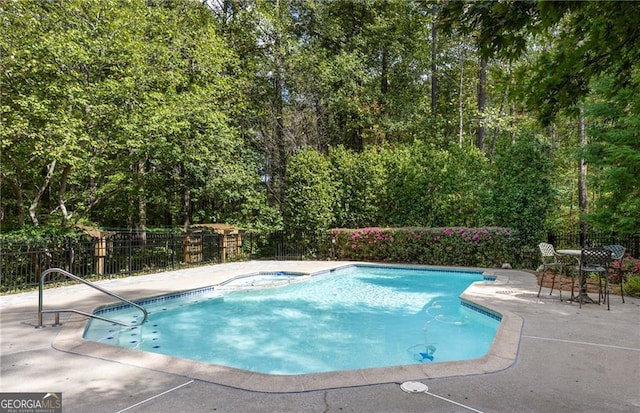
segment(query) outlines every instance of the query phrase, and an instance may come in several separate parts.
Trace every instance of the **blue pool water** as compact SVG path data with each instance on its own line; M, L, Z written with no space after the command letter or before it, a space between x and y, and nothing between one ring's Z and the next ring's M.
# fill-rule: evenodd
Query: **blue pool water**
M351 266L309 277L289 276L285 273L271 274L268 279L278 281L277 286L269 287L256 276L250 284L237 279L222 288L209 288L140 302L150 311L148 321L143 325L129 329L92 318L85 333L85 339L262 373L286 375L473 359L483 356L488 352L498 327L500 317L476 309L471 305L462 305L459 295L473 282L483 280L482 272L441 271L365 266ZM130 322L142 317L138 311L130 308L106 309L96 311L104 316ZM304 277L303 282L291 282Z

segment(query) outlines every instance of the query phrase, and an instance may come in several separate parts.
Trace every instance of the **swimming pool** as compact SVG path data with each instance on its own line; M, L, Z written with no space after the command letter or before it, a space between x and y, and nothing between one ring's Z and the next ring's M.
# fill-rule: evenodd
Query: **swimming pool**
M140 301L150 312L148 323L131 329L118 327L98 320L91 320L85 332L84 339L261 373L287 375L428 363L479 358L488 352L499 324L499 315L483 311L457 298L473 282L485 279L480 271L438 271L408 268L373 266L349 266L308 276L284 273L266 274L267 282L261 276L238 277L225 284L225 288L211 287ZM96 311L105 316L131 321L138 315L131 309L106 307ZM281 286L270 289L271 281Z

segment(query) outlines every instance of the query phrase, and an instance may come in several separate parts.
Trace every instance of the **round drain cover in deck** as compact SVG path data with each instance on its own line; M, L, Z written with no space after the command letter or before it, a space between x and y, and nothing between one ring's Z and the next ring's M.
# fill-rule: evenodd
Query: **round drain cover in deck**
M400 388L404 391L408 393L419 393L428 391L428 386L420 382L418 382L408 381L401 384Z

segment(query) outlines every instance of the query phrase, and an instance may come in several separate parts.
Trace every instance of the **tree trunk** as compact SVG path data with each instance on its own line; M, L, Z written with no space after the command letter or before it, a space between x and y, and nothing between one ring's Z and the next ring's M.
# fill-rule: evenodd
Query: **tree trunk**
M37 216L37 211L39 204L41 198L48 187L53 176L55 169L56 164L56 160L53 160L47 167L47 172L43 184L37 192L29 208L29 215L34 226L39 226L39 222Z
M580 240L581 246L584 246L584 239L587 231L586 224L582 217L583 214L588 212L587 181L587 166L584 159L581 156L578 162L579 173L578 180L578 197L579 209L581 214L580 221ZM587 144L586 128L584 114L584 109L580 106L578 122L579 144L581 151L585 148Z
M282 55L281 34L275 30L274 35L274 58L273 79L274 93L273 100L274 104L275 132L274 130L277 159L273 168L274 174L273 178L278 199L282 199L282 195L285 189L285 182L287 158L287 149L283 116L284 116L284 109L283 94L284 88L283 83L284 59ZM279 10L279 1L276 6Z
M496 126L493 127L493 132L491 135L489 146L490 144L489 151L490 157L492 160L495 153L496 142L500 131L500 128ZM507 100L508 94L508 90L505 88L502 94L499 108L498 112L500 117L502 117L504 113L504 108Z
M144 181L144 177L146 173L145 159L138 160L138 173L142 178L142 187L138 194L138 221L137 230L141 237L143 244L146 244L146 232L147 210L145 185Z
M76 223L90 214L94 207L100 203L103 202L119 192L120 188L116 187L109 191L104 193L100 196L95 195L98 191L98 186L96 181L92 179L89 186L89 193L91 194L88 198L83 209L81 210L76 210L75 214L74 223Z
M434 14L434 19L432 23L431 32L431 112L433 117L435 118L437 111L438 82L437 79L438 75L437 58L437 8Z
M463 108L464 96L463 92L464 68L464 52L461 48L460 53L460 71L459 94L459 133L458 142L459 146L463 146Z
M486 98L486 82L487 78L486 76L487 62L485 58L481 56L480 63L477 91L478 124L476 131L476 145L482 152L484 149L485 134L484 117Z
M191 204L190 191L189 187L186 183L187 181L185 175L185 169L183 165L181 165L181 170L183 185L182 191L183 191L182 197L183 205L183 218L182 222L183 228L186 232L190 225Z
M388 93L388 50L386 46L382 49L381 64L381 76L380 91L383 96Z
M68 213L64 200L64 196L66 192L66 189L68 177L72 169L72 165L66 165L63 170L62 175L60 181L60 185L57 198L58 203L62 216L62 225L63 227L67 226L72 215Z
M516 139L516 135L515 131L514 122L515 108L513 103L511 103L509 108L510 126L511 133L510 134L511 140L511 144L515 146Z

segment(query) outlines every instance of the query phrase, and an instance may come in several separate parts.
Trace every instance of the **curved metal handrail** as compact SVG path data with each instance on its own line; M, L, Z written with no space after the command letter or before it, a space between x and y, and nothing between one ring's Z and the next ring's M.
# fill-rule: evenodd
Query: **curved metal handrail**
M148 317L148 313L146 309L140 305L119 296L95 284L59 268L50 268L41 273L39 285L38 323L37 328L44 327L43 322L43 313L56 313L54 326L59 325L59 312L70 312L101 320L118 324L127 327L134 327L145 323ZM43 304L44 282L46 276L52 273L58 273L89 286L110 296L139 309L143 312L143 321L139 324L130 324L96 315L71 308L61 309L53 309L43 310Z

